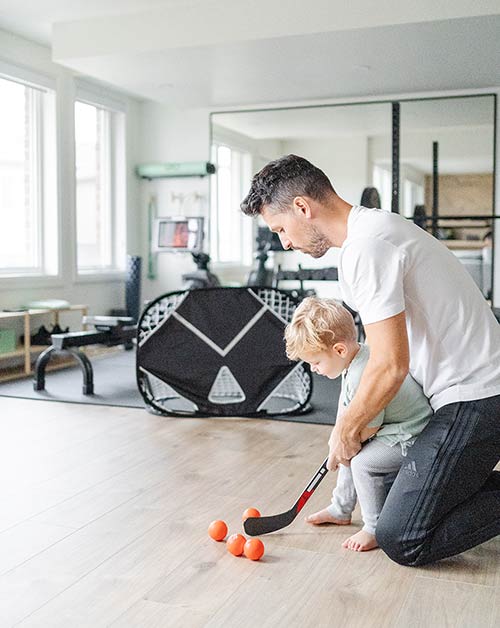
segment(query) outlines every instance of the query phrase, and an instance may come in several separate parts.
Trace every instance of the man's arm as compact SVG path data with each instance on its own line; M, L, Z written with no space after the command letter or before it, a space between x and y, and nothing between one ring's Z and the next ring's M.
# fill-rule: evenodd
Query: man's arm
M337 422L331 434L329 441L330 452L327 466L331 470L337 469L339 463L348 465L350 460L360 449L360 433L376 415L384 409L397 393L409 370L409 351L405 315L405 311L382 321L370 324L365 326L366 337L370 350L370 356L356 392L351 402Z

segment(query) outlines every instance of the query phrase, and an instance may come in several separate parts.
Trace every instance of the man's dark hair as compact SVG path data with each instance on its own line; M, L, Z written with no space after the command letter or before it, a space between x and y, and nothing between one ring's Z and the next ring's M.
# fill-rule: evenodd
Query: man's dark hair
M247 215L254 216L260 214L265 205L276 211L286 211L290 209L293 199L297 196L306 196L318 201L322 201L335 192L328 178L323 171L316 167L304 158L291 154L270 162L259 172L253 177L249 193L240 205L242 212Z

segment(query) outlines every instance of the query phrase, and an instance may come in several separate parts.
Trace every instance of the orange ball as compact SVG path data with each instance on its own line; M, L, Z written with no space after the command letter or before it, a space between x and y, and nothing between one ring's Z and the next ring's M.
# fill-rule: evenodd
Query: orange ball
M221 520L215 520L209 525L208 529L208 533L211 538L217 541L222 541L225 537L227 533L228 529L226 523Z
M240 556L243 554L243 550L246 540L244 536L240 534L232 534L227 540L227 550L235 556Z
M263 556L264 552L264 544L260 539L256 538L252 538L247 540L244 546L244 553L246 557L252 560L259 560Z
M242 521L245 521L247 518L252 517L260 517L261 515L259 511L255 508L251 507L252 508L247 508L244 512L242 516Z

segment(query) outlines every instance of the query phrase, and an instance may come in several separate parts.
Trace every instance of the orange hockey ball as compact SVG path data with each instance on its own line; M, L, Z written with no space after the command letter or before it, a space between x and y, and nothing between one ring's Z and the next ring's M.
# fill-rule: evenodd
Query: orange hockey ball
M245 521L247 518L252 517L260 517L261 515L259 511L255 508L251 507L252 508L247 508L244 512L242 516L242 521Z
M244 553L246 557L252 560L259 560L264 554L264 544L260 539L256 538L252 538L247 540L244 546Z
M208 533L211 538L217 541L222 541L225 537L227 533L228 529L226 523L221 520L215 520L209 525L208 529Z
M243 553L244 546L246 542L246 538L240 534L233 534L227 539L227 543L226 543L228 551L235 556L241 556Z

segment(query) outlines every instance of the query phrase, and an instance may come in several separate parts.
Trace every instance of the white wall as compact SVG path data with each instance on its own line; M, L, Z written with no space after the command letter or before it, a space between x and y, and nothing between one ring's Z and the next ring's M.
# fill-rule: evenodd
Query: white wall
M5 62L26 68L53 78L57 84L58 174L58 197L61 229L60 238L60 277L34 279L0 280L0 309L17 307L30 301L53 298L64 299L74 303L88 304L91 313L106 313L109 309L124 306L124 278L75 280L75 240L74 233L75 217L74 146L71 139L73 135L73 101L75 86L75 75L51 61L51 54L49 49L6 32L0 30L0 58ZM143 237L140 227L140 213L138 209L138 184L132 173L136 159L135 152L138 133L137 120L137 101L120 95L121 100L126 102L127 134L127 188L126 193L127 215L127 252L137 254L142 247ZM67 314L66 320L77 328L78 316Z
M214 116L215 119L212 125L212 132L213 140L228 144L237 149L248 152L252 155L253 165L253 171L256 172L270 161L284 155L283 141L278 139L255 139L241 133L221 127L217 125L216 116Z
M368 161L368 140L367 136L358 136L330 138L324 140L312 139L290 140L283 142L284 154L292 153L304 157L323 170L330 180L337 193L349 203L359 204L364 187L369 184ZM338 249L331 249L326 255L319 259L314 259L300 252L290 252L278 254L276 258L276 263L280 263L283 268L293 268L300 264L304 268L338 266ZM338 285L328 282L312 282L305 285L309 288L314 288L320 296L340 297Z
M452 128L444 130L432 131L427 130L407 132L402 128L401 135L400 158L402 165L406 161L419 165L424 173L428 174L432 173L432 145L434 140L439 143L440 174L457 173L481 173L491 171L493 167L493 139L491 129L484 127L472 127L467 129L460 129ZM371 157L374 163L391 166L391 135L386 135L371 137Z
M182 275L197 270L189 253L163 253L156 256L156 279L149 279L147 274L149 247L148 238L148 205L153 196L158 216L191 215L204 215L208 226L210 177L203 178L163 179L140 182L141 228L144 235L141 252L144 258L143 287L143 296L145 300L153 299L164 293L182 288ZM150 102L143 102L140 107L140 123L141 129L138 156L138 162L155 162L210 161L210 112L206 109L180 110ZM280 141L255 141L245 136L223 132L219 137L253 154L255 172L268 161L282 155ZM236 266L211 264L211 270L216 273L222 283L244 283L249 269ZM206 234L205 251L209 251L209 227ZM183 205L178 199L179 195L186 197Z
M297 154L304 157L323 170L330 180L337 193L347 201L353 204L359 203L363 189L368 184L367 159L367 136L357 136L330 138L323 140L313 139L289 140L283 143L285 152Z
M147 279L147 270L149 249L148 234L148 207L151 197L155 198L157 216L200 215L208 218L209 204L209 177L161 179L140 182L140 208L142 240L141 253L143 257L143 299L150 300L165 292L182 289L182 274L197 270L189 253L163 253L156 256L156 280ZM178 110L150 102L143 102L139 109L139 124L141 129L137 163L158 162L209 161L210 126L208 110ZM184 203L173 199L173 195L186 197ZM202 196L201 201L195 199L195 195Z
M500 220L494 220L493 229L495 240L494 256L493 263L494 269L493 302L494 307L500 308ZM495 209L495 215L500 216L500 108L497 103L496 138L496 173L495 184L496 188ZM500 88L497 93L497 102L500 97Z

